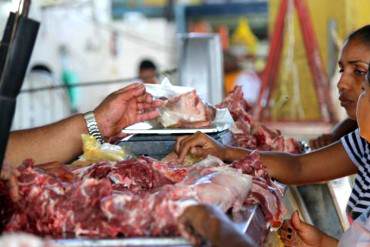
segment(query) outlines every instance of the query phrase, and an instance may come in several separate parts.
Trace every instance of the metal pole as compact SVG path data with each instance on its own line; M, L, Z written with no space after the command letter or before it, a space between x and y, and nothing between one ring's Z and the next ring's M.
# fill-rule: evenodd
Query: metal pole
M19 15L19 21L15 31L14 40L12 40L9 46L3 72L0 79L0 169L2 167L10 129L14 114L16 102L16 98L21 88L36 39L39 27L39 23L35 21Z

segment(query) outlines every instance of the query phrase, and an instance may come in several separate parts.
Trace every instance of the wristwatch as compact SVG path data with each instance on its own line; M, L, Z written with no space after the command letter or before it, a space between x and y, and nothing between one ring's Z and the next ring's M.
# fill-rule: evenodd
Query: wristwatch
M94 112L90 111L91 112L88 112L83 115L85 120L89 135L90 135L96 138L97 141L101 144L105 143L104 142L104 140L100 131L97 124L95 117Z

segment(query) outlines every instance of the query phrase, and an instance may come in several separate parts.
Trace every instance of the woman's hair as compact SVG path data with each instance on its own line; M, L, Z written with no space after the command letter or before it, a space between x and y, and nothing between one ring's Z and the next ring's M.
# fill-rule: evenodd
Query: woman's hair
M348 38L348 42L355 40L370 46L370 25L365 25L367 26L364 26L350 34Z
M370 25L366 25L364 26L350 34L347 40L348 40L348 42L356 40L357 41L359 41L364 44L369 46L370 48ZM367 75L367 79L370 84L370 65L369 68Z

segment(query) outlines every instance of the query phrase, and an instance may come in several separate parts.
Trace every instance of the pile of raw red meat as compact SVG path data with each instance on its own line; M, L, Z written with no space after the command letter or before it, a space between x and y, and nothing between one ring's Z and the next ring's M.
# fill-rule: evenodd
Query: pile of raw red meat
M242 90L240 86L236 86L232 92L226 97L224 101L216 106L219 108L228 108L234 119L236 125L231 129L234 139L234 145L241 147L266 151L278 151L294 153L300 153L300 146L298 142L291 138L284 138L279 130L273 130L253 120L252 116L250 113L251 108L244 98Z
M211 156L197 164L186 168L173 164L161 162L147 157L118 162L100 162L87 167L70 171L62 167L50 169L50 167L36 166L30 161L26 161L18 169L21 174L18 178L20 200L9 206L13 211L7 211L8 215L1 215L3 219L7 218L6 231L23 231L32 233L42 236L52 236L56 237L76 235L105 237L126 236L172 236L183 234L179 229L177 218L189 204L206 203L219 206L224 211L232 210L233 217L238 217L239 213L248 205L257 203L261 204L267 220L274 226L281 224L284 208L281 202L282 194L278 186L271 181L260 161L256 152L246 158L228 165L216 158ZM6 186L2 184L4 189L1 195L2 199L7 197Z

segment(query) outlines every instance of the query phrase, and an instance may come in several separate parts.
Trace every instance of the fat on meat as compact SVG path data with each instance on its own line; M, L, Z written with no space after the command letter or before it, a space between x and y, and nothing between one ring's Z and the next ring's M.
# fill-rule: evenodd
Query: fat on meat
M176 96L172 98L169 98L165 104L165 106L160 109L160 117L159 121L164 127L187 128L198 128L210 126L214 118L215 112L213 108L205 104L196 93L193 89L192 91Z
M257 204L261 205L262 210L264 214L265 218L270 224L271 226L276 228L280 226L283 220L286 210L285 206L283 203L283 190L282 186L278 183L272 180L268 174L266 169L260 159L257 151L254 151L248 156L238 161L233 162L231 166L242 171L243 173L251 175L253 178L251 190L245 204Z
M200 176L196 181L190 181L194 184L192 186L196 192L196 197L200 202L208 204L219 206L224 212L231 208L235 208L240 209L241 206L246 199L249 192L251 188L252 182L252 177L248 175L242 174L236 170L226 166L214 168L212 169L208 169L209 174ZM187 183L186 178L184 183Z
M0 246L15 247L57 247L56 245L49 240L45 240L38 237L34 235L25 233L7 233L9 234L4 234L0 236Z

